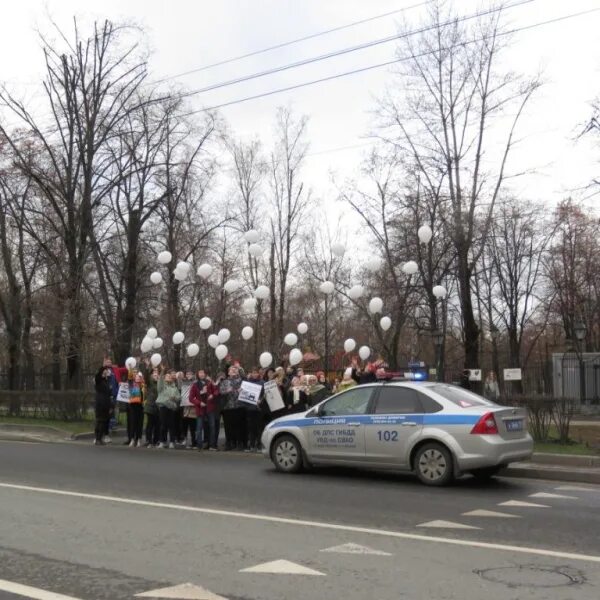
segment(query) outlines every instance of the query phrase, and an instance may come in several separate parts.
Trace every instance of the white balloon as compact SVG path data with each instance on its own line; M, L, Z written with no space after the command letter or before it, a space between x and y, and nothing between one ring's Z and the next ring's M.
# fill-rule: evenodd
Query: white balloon
M221 344L216 347L215 352L217 359L222 360L226 357L228 353L228 349L226 345Z
M371 256L366 262L366 267L369 271L374 272L378 271L381 267L382 265L382 261L379 257L375 256Z
M273 359L272 355L268 352L262 352L259 358L259 362L262 368L267 368L272 364L273 360Z
M183 332L179 331L173 334L173 339L172 337L173 344L177 345L183 343L185 336Z
M221 344L223 344L227 342L230 338L231 334L229 330L230 329L224 328L218 332L218 339Z
M212 326L212 322L210 318L208 317L204 317L199 321L199 325L202 330L206 330L210 328Z
M179 281L183 281L188 277L188 273L185 273L184 271L177 269L176 268L173 272L175 279Z
M125 366L129 369L131 370L135 368L137 364L137 362L135 358L133 357L129 357L125 362Z
M386 316L383 316L380 321L380 325L382 330L385 331L389 330L392 324L392 321L390 317Z
M293 346L297 343L298 339L297 335L294 333L288 333L284 338L284 343L289 346Z
M233 293L239 290L242 286L241 282L240 282L236 280L227 280L229 281L225 282L224 287L225 291L229 293Z
M365 291L364 287L361 285L356 285L352 286L348 292L348 295L351 299L356 300L360 298L364 295Z
M356 345L355 339L349 338L345 340L344 345L344 349L346 353L350 353L351 352L355 349Z
M154 272L150 275L150 279L153 284L157 285L161 283L163 278L160 272Z
M408 275L412 275L416 274L418 270L418 266L416 262L414 261L407 261L402 267L403 272Z
M257 299L253 297L248 297L250 298L247 298L243 301L242 306L243 311L247 313L251 313L255 312L257 303Z
M219 344L219 340L218 335L214 334L212 334L208 336L207 341L209 345L213 348L216 348Z
M158 335L157 329L153 327L152 327L148 329L146 336L147 337L151 339L155 339Z
M144 337L140 345L140 348L142 352L149 352L153 347L153 340L148 337Z
M249 326L245 326L242 330L241 333L243 340L247 340L251 339L254 333L254 332L253 328Z
M263 253L264 250L263 247L258 244L254 243L255 244L250 244L248 248L248 252L252 257L256 258L260 257Z
M162 359L161 355L158 353L156 353L151 356L150 360L153 367L157 367L161 363Z
M249 229L251 230L246 231L244 235L244 237L247 243L252 244L256 244L260 239L260 234L257 230L253 229Z
M445 287L441 285L437 285L432 288L433 295L437 298L444 299L447 295L447 291Z
M163 346L163 342L162 338L158 337L153 340L153 349L159 349Z
M338 257L342 257L345 253L346 249L344 245L338 242L339 243L336 243L332 244L331 249L333 254Z
M172 254L167 251L163 251L159 253L157 258L159 263L162 264L166 264L170 263L172 259Z
M183 261L177 263L176 269L180 271L181 272L186 274L186 276L190 274L191 269L191 265L187 262Z
M258 299L263 300L268 298L270 293L270 291L268 287L264 285L259 285L254 292L254 296Z
M383 308L383 302L380 297L375 297L370 300L369 305L369 312L372 314L376 314L381 312Z
M189 357L193 357L197 355L199 353L200 349L198 345L199 344L193 343L187 347L187 354Z
M367 360L372 352L368 346L361 346L358 351L359 355L362 360Z
M433 234L432 229L427 225L422 225L418 230L418 236L421 243L428 244L432 238Z
M298 324L297 329L298 333L299 333L302 335L306 334L308 331L308 326L306 323L302 322Z
M301 350L297 348L295 348L290 351L289 356L289 361L290 365L294 366L300 363L303 359L303 355Z
M207 279L212 274L213 270L212 266L208 264L204 263L205 264L200 265L197 270L197 275L203 279Z
M335 289L335 286L333 282L329 281L323 281L325 282L321 283L319 288L322 293L329 295L333 293Z

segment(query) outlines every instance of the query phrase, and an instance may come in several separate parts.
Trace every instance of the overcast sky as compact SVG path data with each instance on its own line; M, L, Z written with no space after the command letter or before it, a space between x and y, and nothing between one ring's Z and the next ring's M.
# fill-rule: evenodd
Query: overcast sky
M0 26L1 81L8 82L13 90L35 97L43 63L35 28L49 31L48 14L67 32L75 15L86 21L96 18L133 20L146 28L151 55L151 78L165 77L386 12L420 3L416 0L118 0L23 0L5 5ZM530 106L521 134L523 141L511 160L515 171L537 167L537 173L515 182L515 192L553 204L598 174L598 154L589 142L574 140L583 123L590 114L589 102L600 93L600 11L596 13L516 34L506 61L506 68L532 74L541 70L546 83ZM390 69L384 68L224 108L221 112L237 135L247 137L258 134L268 143L275 107L287 104L310 117L310 153L306 175L320 197L330 199L336 194L329 181L331 172L339 179L353 175L365 151L372 120L370 110L390 79ZM395 33L401 18L417 26L425 8L420 7L264 54L186 76L175 80L193 89ZM193 108L209 106L392 59L395 45L391 43L197 96L191 100ZM519 27L567 14L600 7L600 0L538 0L507 12L511 27ZM455 0L459 13L467 14L483 5L477 1ZM332 152L347 146L360 146Z

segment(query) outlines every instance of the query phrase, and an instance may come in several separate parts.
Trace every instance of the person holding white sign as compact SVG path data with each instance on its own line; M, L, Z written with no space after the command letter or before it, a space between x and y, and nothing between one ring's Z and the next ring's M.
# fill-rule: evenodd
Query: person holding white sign
M257 452L259 448L260 438L262 432L261 421L261 410L260 406L262 402L263 381L260 379L259 372L257 367L252 367L248 375L247 383L258 387L258 397L256 397L256 403L245 403L244 407L246 412L246 428L248 440L247 446L245 449L246 452Z

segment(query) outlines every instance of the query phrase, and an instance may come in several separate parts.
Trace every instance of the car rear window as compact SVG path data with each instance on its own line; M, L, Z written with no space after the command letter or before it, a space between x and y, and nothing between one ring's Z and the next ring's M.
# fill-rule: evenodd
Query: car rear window
M435 392L456 405L462 408L467 408L479 406L495 406L496 404L472 392L456 386L439 384L431 386L428 389Z

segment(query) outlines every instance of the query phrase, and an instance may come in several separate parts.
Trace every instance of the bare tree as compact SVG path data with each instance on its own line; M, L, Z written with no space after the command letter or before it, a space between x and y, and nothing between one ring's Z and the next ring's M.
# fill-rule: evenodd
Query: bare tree
M273 241L270 264L272 293L271 298L271 316L272 322L270 343L273 348L275 342L282 339L284 330L284 321L287 305L287 287L302 224L302 218L310 204L310 194L301 178L301 170L307 150L306 136L307 118L303 117L296 119L288 109L279 107L276 118L276 144L271 156L270 167L271 198L272 204L271 230Z
M402 95L396 95L392 90L381 104L381 136L402 150L412 163L420 178L431 190L443 178L440 194L448 197L452 213L452 227L447 230L453 242L456 259L456 272L464 335L465 367L476 367L479 362L479 329L473 303L472 280L476 265L486 244L497 197L506 181L509 156L514 145L517 128L526 105L539 84L536 80L528 81L514 74L502 72L499 64L503 50L502 11L480 19L472 27L452 16L442 2L436 1L431 6L427 22L428 30L416 36L406 36L398 50L403 66L398 78L401 83ZM501 151L492 149L499 139L503 139ZM480 231L475 227L478 221L484 224Z
M127 30L107 21L95 25L90 37L82 36L75 21L72 43L59 31L67 50L63 51L46 38L42 37L42 47L45 59L46 73L44 88L51 115L49 128L42 127L25 105L5 89L0 92L0 98L23 123L23 131L32 142L25 147L19 143L19 134L11 134L0 123L0 132L6 137L14 152L16 165L34 183L44 200L40 207L29 206L28 210L41 218L63 243L65 255L55 255L36 231L29 229L63 276L65 293L67 337L67 372L69 386L78 386L81 376L83 289L86 265L90 251L90 234L94 226L94 215L114 183L105 179L113 159L102 152L107 141L130 111L135 93L146 74L146 66L136 42L126 40Z

